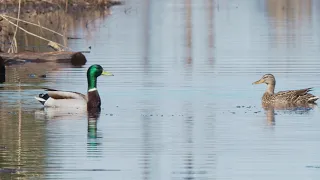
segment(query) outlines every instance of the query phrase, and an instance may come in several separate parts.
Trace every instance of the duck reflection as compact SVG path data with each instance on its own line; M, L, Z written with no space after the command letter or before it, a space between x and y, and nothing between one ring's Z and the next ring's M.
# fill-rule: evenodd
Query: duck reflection
M55 120L77 120L82 119L86 117L86 113L85 109L81 108L72 108L74 109L66 108L61 108L47 107L43 107L35 112L35 115L37 119L50 120L50 121Z
M310 110L314 109L314 108L318 105L314 103L300 104L270 104L262 103L262 106L265 111L268 125L275 125L275 114L276 116L275 110L278 110L282 112L283 113L288 113L293 114L291 113L300 114L306 114L310 112Z
M100 109L92 109L88 110L88 145L97 145L96 141L90 142L89 143L90 139L92 139L96 140L98 136L97 135L97 123L100 117L101 111Z
M72 121L77 121L87 119L87 152L90 157L100 157L101 155L101 149L98 147L101 145L101 141L100 141L102 136L98 133L97 134L98 127L97 129L97 124L100 117L101 112L101 108L93 108L89 110L81 108L72 108L74 109L66 108L61 108L45 107L35 112L36 119L46 120L51 121L57 121L61 120Z
M270 125L275 125L275 110L273 106L267 106L262 108L265 110L267 120L267 124Z
M97 147L101 145L101 144L99 141L100 138L97 132L97 123L100 117L101 111L101 109L99 108L94 108L92 109L88 109L87 114L88 119L87 136L87 153L88 153L90 157L99 157L101 153L101 150Z

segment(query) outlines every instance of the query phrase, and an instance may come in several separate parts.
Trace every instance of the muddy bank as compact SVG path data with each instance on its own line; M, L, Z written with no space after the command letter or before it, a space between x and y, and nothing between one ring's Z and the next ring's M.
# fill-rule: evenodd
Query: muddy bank
M66 4L66 0L61 0L52 2L48 0L49 1L42 1L32 0L30 1L22 1L21 6L20 12L23 14L24 13L44 13L51 12L62 9L68 11L66 12L75 11L81 11L83 10L96 8L101 9L107 9L113 6L123 4L123 2L119 0L80 0L75 2L69 0ZM18 1L10 0L2 0L0 6L0 13L9 13L18 12L19 7L18 6Z

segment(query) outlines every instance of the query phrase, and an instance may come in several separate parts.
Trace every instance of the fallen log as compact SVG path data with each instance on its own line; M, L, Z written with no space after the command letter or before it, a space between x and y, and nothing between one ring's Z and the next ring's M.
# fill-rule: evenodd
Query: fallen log
M51 62L66 63L70 63L74 65L84 65L87 61L85 56L80 52L60 51L57 51L53 52L30 52L10 53L0 53L0 57L1 57L6 61L4 62L11 61L17 61L40 62Z

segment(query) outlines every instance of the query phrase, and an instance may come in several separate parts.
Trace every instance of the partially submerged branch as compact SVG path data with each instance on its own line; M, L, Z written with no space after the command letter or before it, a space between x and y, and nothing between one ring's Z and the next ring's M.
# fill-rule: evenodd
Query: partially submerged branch
M58 52L36 52L38 53L32 52L27 52L13 53L15 54L9 53L0 53L0 57L4 59L6 63L12 60L15 62L48 62L71 63L75 65L84 65L87 61L85 56L80 52L60 51L56 51Z

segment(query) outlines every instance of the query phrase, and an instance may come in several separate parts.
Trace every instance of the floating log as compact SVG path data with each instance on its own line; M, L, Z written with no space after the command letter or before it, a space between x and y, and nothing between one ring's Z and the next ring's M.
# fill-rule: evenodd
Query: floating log
M61 51L58 51L54 52L30 52L10 53L0 53L0 57L2 57L5 61L6 62L11 60L15 61L40 62L51 62L66 63L70 63L74 65L84 65L87 61L85 56L80 52Z

